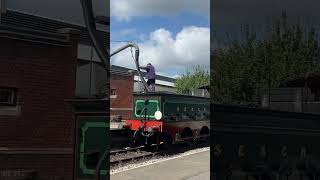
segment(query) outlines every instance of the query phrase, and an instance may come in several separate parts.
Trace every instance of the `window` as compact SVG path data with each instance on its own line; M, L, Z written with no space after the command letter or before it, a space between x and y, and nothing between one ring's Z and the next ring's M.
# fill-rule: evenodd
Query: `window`
M110 95L116 95L116 89L111 89Z
M246 146L244 145L239 145L238 153L238 157L245 157L246 155Z
M111 89L110 92L110 98L116 98L117 97L116 90L117 89Z
M0 88L0 105L16 105L16 90L11 88Z
M143 118L145 115L146 113L147 118L155 118L154 115L157 110L159 110L159 104L158 100L136 100L135 103L135 117L139 117Z

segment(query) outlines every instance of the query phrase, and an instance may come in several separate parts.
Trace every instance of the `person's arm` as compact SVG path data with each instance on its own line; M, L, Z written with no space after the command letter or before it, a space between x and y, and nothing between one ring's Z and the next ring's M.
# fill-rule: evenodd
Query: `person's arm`
M145 70L148 71L149 69L149 67L140 67L140 68Z

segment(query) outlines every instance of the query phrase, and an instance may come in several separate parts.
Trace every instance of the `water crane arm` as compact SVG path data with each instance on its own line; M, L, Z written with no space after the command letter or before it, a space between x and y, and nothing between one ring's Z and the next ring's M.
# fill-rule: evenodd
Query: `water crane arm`
M92 5L92 0L80 0L81 2L82 7L84 15L85 22L89 33L89 35L95 49L105 68L109 68L111 63L107 60L107 56L112 56L130 47L134 47L136 51L135 52L135 63L138 74L141 79L147 93L150 91L148 86L146 82L141 74L139 63L139 48L136 44L131 42L119 48L112 53L110 54L109 50L104 50L102 44L98 43L98 39L96 35L97 33Z
M107 59L108 56L110 56L110 52L109 51L104 49L102 44L98 42L97 33L95 21L92 5L92 1L90 0L80 0L81 2L82 8L83 10L85 23L87 27L89 34L90 38L95 49L104 66L108 69L110 65L110 63Z
M135 59L134 59L136 67L139 77L140 77L143 84L147 92L149 92L150 91L148 86L145 80L142 75L140 70L139 59L139 49L138 45L134 44L136 43L130 42L125 45L119 48L112 53L111 52L110 57L126 49L127 48L131 47L135 48Z

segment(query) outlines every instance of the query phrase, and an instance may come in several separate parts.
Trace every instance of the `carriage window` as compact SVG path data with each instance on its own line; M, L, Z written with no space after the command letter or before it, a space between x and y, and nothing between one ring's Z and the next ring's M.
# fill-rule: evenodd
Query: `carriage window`
M147 118L155 118L154 115L157 110L159 110L159 102L156 100L149 100L148 99L147 104L145 100L136 100L135 105L135 116L138 117L145 117L145 113L147 116Z
M184 111L187 111L187 109L188 108L184 107Z
M193 109L195 108L191 108L191 111L195 110Z
M182 115L178 113L174 116L176 117L176 121L180 121L181 119L181 117Z
M178 106L177 109L178 112L180 110Z
M195 116L196 120L200 120L201 118L200 114L198 113L196 113Z

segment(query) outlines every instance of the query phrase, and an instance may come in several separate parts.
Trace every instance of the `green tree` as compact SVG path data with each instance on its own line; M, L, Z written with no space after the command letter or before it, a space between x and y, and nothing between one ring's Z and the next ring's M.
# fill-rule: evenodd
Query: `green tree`
M299 25L288 25L286 15L284 12L282 17L267 28L263 37L257 38L256 33L247 26L243 30L245 38L243 41L237 40L232 41L227 47L214 49L211 61L212 65L210 94L213 100L224 102L237 102L252 101L255 93L259 88L274 87L278 87L283 83L289 80L304 76L308 73L320 73L320 51L317 33L314 28L303 27Z
M209 71L204 70L204 69L199 66L197 66L191 70L187 70L182 76L176 79L175 84L176 89L178 93L183 94L189 94L194 90L202 86L208 85L209 83Z

